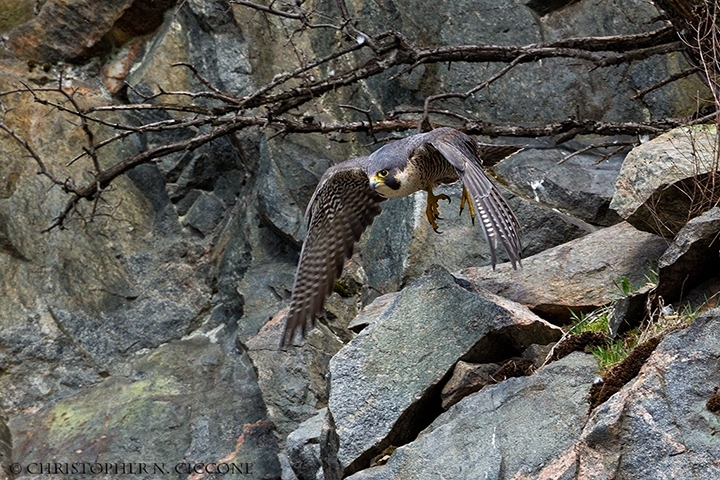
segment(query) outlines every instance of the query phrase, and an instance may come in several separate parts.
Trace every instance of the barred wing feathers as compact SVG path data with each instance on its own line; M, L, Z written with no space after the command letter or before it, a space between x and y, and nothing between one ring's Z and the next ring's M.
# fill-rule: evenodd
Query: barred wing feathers
M319 183L308 207L308 232L302 248L281 346L289 344L299 328L302 336L314 326L315 318L322 310L325 299L332 293L334 283L341 274L345 261L352 256L355 244L366 229L381 212L380 204L384 199L371 188L367 175L361 165L361 159L355 159L342 163L328 170Z
M514 268L521 265L521 254L522 248L519 236L519 224L514 214L500 193L484 173L481 160L477 155L474 141L458 131L446 132L430 142L456 170L460 179L467 189L472 199L480 218L483 231L490 247L492 268L497 264L496 251L498 243L502 243Z

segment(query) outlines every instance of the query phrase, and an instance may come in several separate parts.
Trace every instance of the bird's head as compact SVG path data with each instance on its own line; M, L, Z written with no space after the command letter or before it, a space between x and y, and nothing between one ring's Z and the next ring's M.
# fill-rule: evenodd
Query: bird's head
M387 197L403 196L398 194L401 190L403 177L402 172L399 168L384 168L368 174L371 187L380 194Z
M385 197L390 198L404 197L413 193L418 189L414 163L411 158L414 154L415 148L408 147L408 140L404 139L385 145L370 155L365 169L371 186L376 192Z

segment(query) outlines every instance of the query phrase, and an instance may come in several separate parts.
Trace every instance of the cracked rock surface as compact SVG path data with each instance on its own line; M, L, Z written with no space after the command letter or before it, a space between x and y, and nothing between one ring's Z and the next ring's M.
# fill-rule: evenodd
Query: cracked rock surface
M346 473L353 473L388 446L406 442L414 436L423 424L432 420L440 408L440 390L449 377L456 362L461 359L487 362L515 356L533 343L549 343L560 338L561 330L534 315L525 307L485 291L467 291L445 270L438 266L373 313L375 318L360 334L333 357L329 365L330 389L328 408L335 421L339 442L338 461Z
M565 475L575 466L567 451L575 442L583 427L587 413L588 390L596 374L595 360L588 354L576 353L549 365L529 377L513 378L486 388L461 400L420 434L416 440L397 449L385 466L371 468L350 477L354 480L370 480L434 478L572 478ZM523 455L517 455L517 449L522 449ZM559 476L549 476L550 472Z

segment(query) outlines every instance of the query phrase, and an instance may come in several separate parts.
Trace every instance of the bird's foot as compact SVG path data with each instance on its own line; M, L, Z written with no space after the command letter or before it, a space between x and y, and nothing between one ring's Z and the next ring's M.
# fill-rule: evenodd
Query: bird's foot
M471 218L473 226L475 223L475 208L470 197L468 192L465 186L463 184L463 189L461 198L460 213L461 216L465 205L467 203Z
M436 220L441 218L439 214L438 200L447 200L449 203L451 198L444 194L436 195L433 193L431 188L427 188L427 193L426 214L428 221L436 233L442 233L438 230L438 226Z

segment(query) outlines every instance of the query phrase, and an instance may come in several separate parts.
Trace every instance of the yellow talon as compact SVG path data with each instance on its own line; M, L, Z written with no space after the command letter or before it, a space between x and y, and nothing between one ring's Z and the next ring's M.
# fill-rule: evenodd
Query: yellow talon
M444 194L436 195L432 192L432 188L427 188L427 192L426 215L429 222L433 229L437 233L441 233L438 229L437 222L434 220L441 219L439 213L438 200L446 200L450 203L450 198Z
M461 198L460 213L461 216L465 204L467 203L473 226L475 222L475 210L474 206L465 186L463 184L463 190Z

